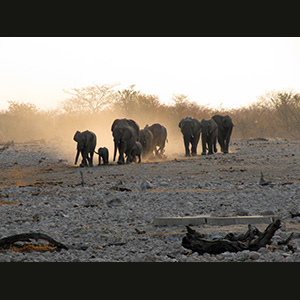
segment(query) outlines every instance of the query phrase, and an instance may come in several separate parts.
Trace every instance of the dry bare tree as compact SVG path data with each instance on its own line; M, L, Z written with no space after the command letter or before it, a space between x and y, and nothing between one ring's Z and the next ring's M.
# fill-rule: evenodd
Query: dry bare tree
M107 108L113 104L119 93L113 89L120 84L115 84L104 84L100 85L96 84L92 86L85 87L79 88L73 88L69 90L65 90L63 91L68 94L72 97L67 99L62 103L62 108L67 112L91 112L96 113Z

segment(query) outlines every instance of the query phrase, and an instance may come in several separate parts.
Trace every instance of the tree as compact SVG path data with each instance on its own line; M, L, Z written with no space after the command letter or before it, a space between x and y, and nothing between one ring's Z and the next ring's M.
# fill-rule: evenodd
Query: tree
M171 105L171 109L174 116L176 120L176 122L178 122L183 118L189 116L193 117L199 120L200 122L203 118L207 119L210 118L211 112L212 110L204 106L198 104L194 101L189 100L188 96L187 96L183 94L173 94L172 98L171 99L173 103L173 105Z
M38 109L34 104L30 103L19 103L15 101L8 101L9 105L7 111L10 115L26 117L27 116L31 116L37 114L38 110Z
M295 93L291 90L289 91L273 91L268 93L264 96L260 97L261 100L266 102L270 108L275 112L273 115L273 119L277 126L280 130L280 133L292 138L299 139L300 137L300 93Z
M118 93L114 88L119 84L106 84L100 85L94 84L96 85L86 87L78 88L73 88L69 91L65 90L63 91L71 96L71 98L65 100L62 104L63 109L68 112L91 112L95 113L103 110L111 106L114 102L117 97Z
M43 131L40 126L41 122L45 120L44 116L40 110L33 104L29 103L19 103L15 101L8 101L9 105L7 112L3 116L5 119L5 123L6 129L4 134L0 134L10 141L11 139L24 141L25 140L40 138L42 135Z
M118 90L118 96L114 104L114 108L115 110L125 114L127 116L128 116L132 115L134 110L135 110L137 103L137 97L140 93L141 92L134 90L135 84L132 85L128 85L130 86L126 89L121 90L123 91Z

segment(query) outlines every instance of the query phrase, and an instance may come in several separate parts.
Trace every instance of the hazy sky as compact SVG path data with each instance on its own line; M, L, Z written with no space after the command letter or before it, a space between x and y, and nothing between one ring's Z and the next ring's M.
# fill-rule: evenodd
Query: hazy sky
M300 38L279 37L273 38L265 37L81 37L0 37L0 110L8 107L7 101L30 102L43 109L54 108L69 96L62 90L84 87L96 84L107 84L120 83L119 89L125 88L132 84L136 84L135 89L145 93L158 95L162 102L168 103L173 94L185 94L191 100L203 105L229 107L239 107L256 101L258 97L271 90L292 89L296 92L300 92Z

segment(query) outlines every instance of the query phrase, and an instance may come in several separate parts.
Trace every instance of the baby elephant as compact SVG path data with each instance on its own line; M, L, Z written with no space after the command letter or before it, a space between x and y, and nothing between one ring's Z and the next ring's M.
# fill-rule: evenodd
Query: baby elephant
M101 158L103 162L103 165L107 165L109 161L108 160L109 156L109 152L107 148L105 147L100 147L98 150L98 152L95 151L95 153L99 155L99 161L98 166L102 165L101 164Z
M136 141L131 151L129 157L128 155L127 162L129 162L127 163L136 162L136 156L137 156L139 160L138 161L139 164L141 161L142 145L139 141Z

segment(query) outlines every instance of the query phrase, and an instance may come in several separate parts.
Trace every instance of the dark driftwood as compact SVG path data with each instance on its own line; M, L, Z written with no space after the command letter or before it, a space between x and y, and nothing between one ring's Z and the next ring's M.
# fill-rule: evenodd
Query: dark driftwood
M49 242L49 245L56 247L56 250L59 251L62 249L64 249L68 250L68 248L63 244L59 242L58 242L49 236L45 234L32 232L33 233L26 233L14 235L0 239L0 250L5 250L10 248L14 243L19 242L19 241L30 242L30 239L33 239L37 241L39 239L45 240Z
M186 226L187 230L186 236L182 240L182 246L200 254L208 253L211 254L219 254L227 251L230 252L236 252L245 250L256 251L262 247L264 247L271 242L271 240L276 230L280 228L280 220L277 219L267 227L263 233L262 233L256 228L251 227L251 225L248 226L248 230L245 234L236 236L232 234L227 234L224 238L220 239L215 239L211 240L205 239L203 235L197 232L188 226Z

